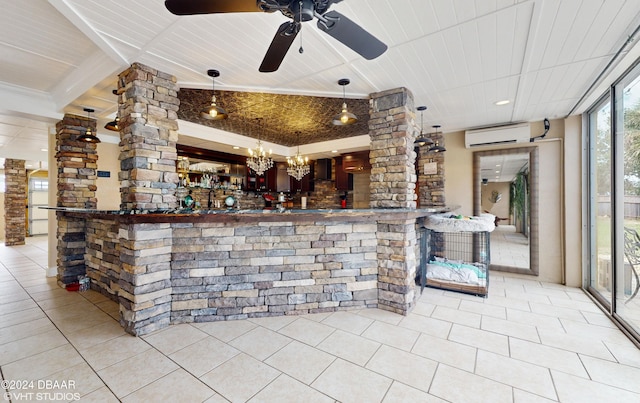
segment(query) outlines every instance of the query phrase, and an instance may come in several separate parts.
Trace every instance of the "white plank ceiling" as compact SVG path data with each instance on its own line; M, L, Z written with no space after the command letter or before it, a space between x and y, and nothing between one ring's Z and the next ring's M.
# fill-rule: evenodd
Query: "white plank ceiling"
M331 7L351 18L389 46L387 53L369 62L316 28L314 23L305 23L301 35L305 53L298 53L299 37L276 73L258 73L258 67L278 26L287 19L279 13L254 13L203 15L182 17L168 13L162 0L0 0L0 156L38 160L41 156L24 144L40 142L34 150L46 148L47 129L66 112L81 114L83 106L95 108L100 127L115 116L115 96L111 95L117 73L136 61L176 76L181 87L210 89L211 81L205 70L216 67L221 73L215 88L228 90L342 97L342 89L337 84L338 78L349 77L348 97L365 97L370 93L405 86L412 91L416 105L427 105L424 125L440 124L445 133L477 127L564 117L570 113L581 113L609 83L603 77L593 88L589 88L640 24L640 0L345 0ZM635 42L628 45L623 54L635 55L639 49ZM495 106L499 100L510 100L506 106Z

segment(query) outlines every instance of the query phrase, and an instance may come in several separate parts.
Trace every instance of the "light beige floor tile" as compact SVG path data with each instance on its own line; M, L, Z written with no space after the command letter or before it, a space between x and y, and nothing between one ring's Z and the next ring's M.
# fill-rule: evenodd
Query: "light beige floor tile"
M441 306L437 306L432 314L432 318L443 320L464 325L466 326L479 328L481 323L481 315L474 313L461 311L457 309L450 308Z
M105 368L151 349L152 347L142 339L128 334L125 334L120 336L86 348L79 351L85 359L91 366L94 370L98 371Z
M82 397L81 401L84 403L118 403L119 401L115 395L105 386L89 394Z
M376 402L381 401L392 383L392 380L388 378L341 359L337 359L315 382L311 386L337 400L344 403L353 402Z
M227 361L201 377L199 378L219 394L226 399L233 402L240 401L246 401L262 389L280 375L280 372L265 364L246 354L239 354Z
M426 358L453 366L460 369L468 371L473 371L475 367L476 355L477 349L466 345L424 334L422 334L417 341L411 352Z
M77 303L81 304L87 302L75 293L69 292L63 290L64 294L52 294L50 298L39 300L35 300L44 311L56 308L60 308L69 306L73 307ZM58 290L52 290L52 292Z
M289 324L297 319L295 316L273 316L275 317L252 318L248 319L248 322L267 328L274 331L277 331Z
M584 323L585 322L578 322L570 320L561 319L561 322L568 335L587 336L598 340L607 341L614 343L624 343L629 340L617 329Z
M198 341L184 348L173 353L169 357L188 371L194 375L199 377L210 371L240 353L240 351L224 343L212 336L209 336L204 339Z
M612 328L614 329L618 327L602 312L588 312L582 311L581 313L589 324Z
M579 356L589 374L591 380L640 394L640 384L638 381L640 378L640 369L623 365L613 362L599 359L587 356Z
M76 297L72 304L63 306L48 308L43 308L47 315L52 321L56 322L61 320L75 318L79 316L88 316L97 313L101 313L101 311L93 304L81 298Z
M7 327L0 328L0 345L42 333L50 331L55 329L54 325L46 318L42 318L27 322L22 323Z
M60 346L6 365L2 365L2 372L5 379L20 380L31 380L44 379L49 375L55 373L82 363L84 360L70 344Z
M585 317L583 316L581 311L569 308L561 307L554 305L532 302L530 304L532 312L554 317L567 319L578 322L587 323Z
M478 375L539 395L552 400L557 399L556 393L549 369L525 362L479 349L475 373Z
M491 317L482 317L481 329L488 331L513 337L534 342L540 342L536 326L519 323L515 323L507 320L503 320Z
M460 325L454 324L449 335L448 339L452 341L478 348L478 349L495 352L495 353L507 356L509 355L509 348L508 337L506 336L487 331Z
M447 338L452 326L451 322L441 320L420 315L416 315L411 311L399 324L399 326L405 328L445 339Z
M364 365L370 359L380 346L380 343L373 341L361 336L339 330L337 330L316 347L320 349L343 359L359 365Z
M535 326L540 329L564 330L559 319L555 317L529 312L527 312L515 309L507 308L507 319L512 322Z
M55 328L48 331L19 339L11 342L0 345L0 365L4 365L19 360L50 350L54 348L68 344L68 342L60 332Z
M303 315L306 319L311 320L318 322L321 322L331 315L334 312L325 312L321 313L315 313L304 315ZM356 310L355 308L354 311ZM344 312L346 311L341 311Z
M230 321L219 321L203 323L195 323L193 326L215 337L224 342L228 342L256 328L256 325L250 321L238 320L234 320ZM295 318L290 320L292 321L296 319Z
M88 301L94 304L95 304L106 301L111 301L108 297L94 290L88 290L88 291L80 293L80 295Z
M394 381L384 398L383 403L399 403L412 402L435 403L446 403L446 401L419 390L396 381Z
M420 315L428 317L431 315L436 306L437 305L435 305L419 299L418 300L414 308L411 312L411 313Z
M615 360L612 354L606 347L602 341L589 337L585 337L567 334L560 331L554 331L546 329L539 329L540 338L543 345L554 347L603 359L613 361Z
M256 327L256 328L233 340L229 344L240 351L244 352L261 361L270 356L292 341L291 339L268 329L261 327Z
M332 333L336 330L333 327L301 317L281 329L277 332L291 338L312 346L316 346Z
M50 299L61 298L66 298L73 299L76 294L69 292L62 288L58 287L56 288L33 293L29 295L33 298L33 300L39 303Z
M80 396L84 396L94 392L105 386L103 382L86 362L81 363L63 370L46 376L45 381L58 382L59 386L66 385L61 388L51 390L51 386L56 386L53 383L48 385L45 383L40 391L45 392L77 393Z
M13 313L30 309L38 308L38 305L31 299L24 299L21 300L0 305L0 315L3 315Z
M637 403L640 399L640 394L617 388L597 382L578 377L558 371L551 370L552 375L560 402L567 403L601 402L630 403Z
M485 300L485 303L488 305L498 306L515 309L522 311L530 311L530 307L529 302L495 295L490 291L490 297Z
M614 356L619 363L637 368L640 368L640 350L629 340L624 343L612 343L608 341L604 341L604 343L608 349Z
M382 322L376 321L363 332L362 336L377 342L391 346L406 351L410 351L414 345L420 333L413 330L390 325Z
M555 297L561 299L570 299L567 291L567 287L560 285L557 287L550 287L545 283L538 286L524 285L524 290L526 293L542 295L550 297Z
M106 322L90 328L86 328L78 331L65 334L65 335L74 346L80 350L83 350L90 347L126 334L120 325L120 324L114 321Z
M152 333L143 337L143 339L166 355L168 355L192 344L209 336L208 334L188 324L181 324L167 327L167 328Z
M550 297L551 303L556 306L574 309L583 311L588 312L592 312L596 313L601 312L599 308L593 303L589 301L578 301L571 299L566 299Z
M431 382L436 370L437 362L391 347L383 345L376 353L367 364L366 368L415 388L428 392Z
M538 395L515 388L514 389L514 403L549 403L558 402L555 400L550 400Z
M74 317L63 319L57 319L53 321L63 334L67 334L76 332L104 324L114 322L113 318L101 311L94 311L89 314L80 314Z
M47 317L40 308L33 308L5 314L0 315L0 329L4 328L18 324L29 322Z
M452 296L444 296L442 291L438 290L436 291L429 288L425 288L423 295L419 297L419 303L426 303L441 307L446 307L455 309L459 309L458 308L461 302L461 299L454 295Z
M482 402L487 402L498 403L503 402L508 403L512 403L512 388L501 383L446 365L439 365L430 390L431 394L453 403Z
M336 358L334 356L294 340L266 360L265 363L308 385L314 381Z
M512 358L531 363L543 367L554 369L577 376L588 378L588 375L577 353L568 351L561 349L527 341L511 338L510 341L510 353Z
M506 308L494 305L490 305L483 302L462 300L459 309L466 312L470 312L480 314L485 316L489 316L501 319L506 319Z
M143 403L154 402L201 402L215 395L214 391L197 378L180 368L137 390L122 399L123 403L134 403L138 402Z
M122 398L176 370L179 367L169 359L156 350L152 349L128 358L99 371L98 374L118 398Z
M215 395L203 402L204 403L227 403L230 401L218 394L215 394Z
M373 323L373 320L354 313L343 311L339 311L331 314L322 321L323 324L331 326L337 329L360 335L369 326Z
M284 374L282 374L248 401L251 403L257 403L261 402L268 403L276 402L281 403L297 403L301 402L310 403L333 403L333 399L302 383Z
M546 295L534 294L529 292L523 291L521 292L513 290L508 289L505 290L506 296L509 299L525 301L530 303L533 302L541 303L550 304L550 297Z
M397 325L403 318L403 316L389 311L373 308L368 309L364 309L357 311L358 315L390 324Z

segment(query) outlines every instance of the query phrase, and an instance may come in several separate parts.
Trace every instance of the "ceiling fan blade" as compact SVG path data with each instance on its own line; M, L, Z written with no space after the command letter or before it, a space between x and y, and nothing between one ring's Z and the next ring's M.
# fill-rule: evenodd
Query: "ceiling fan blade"
M386 45L353 21L341 14L335 11L330 11L319 17L317 25L319 29L323 31L353 50L368 60L372 60L383 54L387 49Z
M278 29L263 60L259 69L260 72L273 72L277 70L301 28L301 24L294 22L284 22Z
M165 0L165 7L172 13L176 15L190 15L199 14L222 13L245 12L258 12L262 11L258 6L258 0Z

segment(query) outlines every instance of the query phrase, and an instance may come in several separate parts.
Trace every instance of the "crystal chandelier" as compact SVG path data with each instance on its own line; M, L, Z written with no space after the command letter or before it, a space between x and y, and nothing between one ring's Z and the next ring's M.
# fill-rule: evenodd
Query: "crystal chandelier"
M268 157L267 152L262 146L262 142L259 138L255 149L248 149L249 155L250 155L247 159L247 166L252 170L258 175L261 176L262 175L273 166L273 161L271 157L271 150L268 151Z
M306 175L310 172L310 166L308 163L308 158L301 155L298 147L297 154L293 157L287 157L288 168L287 169L287 173L298 181L299 181Z

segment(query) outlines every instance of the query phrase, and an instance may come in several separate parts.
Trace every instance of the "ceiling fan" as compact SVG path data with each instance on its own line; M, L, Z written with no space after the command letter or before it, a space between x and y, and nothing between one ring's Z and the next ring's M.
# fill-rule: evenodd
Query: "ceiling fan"
M317 25L320 30L328 34L368 60L374 59L386 51L387 46L360 26L345 16L335 11L328 11L331 5L343 0L165 0L165 6L172 13L176 15L186 15L220 13L253 12L272 12L279 11L292 20L284 23L279 27L259 68L259 72L273 72L277 70L294 40L301 29L302 23L317 18Z

